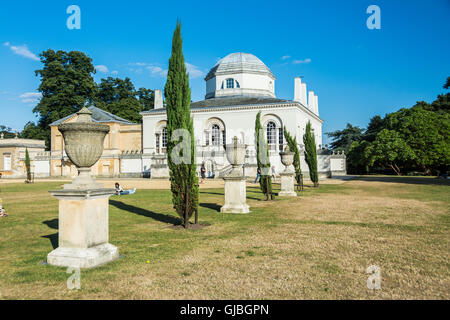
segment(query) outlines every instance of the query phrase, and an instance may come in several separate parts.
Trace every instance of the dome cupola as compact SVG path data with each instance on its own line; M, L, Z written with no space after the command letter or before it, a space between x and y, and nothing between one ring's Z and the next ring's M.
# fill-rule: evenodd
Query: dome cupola
M261 97L271 97L275 98L275 77L268 67L258 58L251 54L238 52L240 53L232 53L217 62L215 66L209 71L205 78L206 84L206 99L212 98L225 97L250 96Z

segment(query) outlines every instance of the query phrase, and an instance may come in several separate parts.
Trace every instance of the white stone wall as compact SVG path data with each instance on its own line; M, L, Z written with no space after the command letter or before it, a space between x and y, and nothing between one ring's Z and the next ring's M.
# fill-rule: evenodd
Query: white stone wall
M120 163L121 167L121 173L138 173L138 174L142 173L143 169L142 164L142 158L123 158Z
M35 160L33 161L34 167L34 174L35 178L42 177L49 177L50 175L50 159L45 159L41 160Z
M235 73L237 74L219 75L206 81L206 98L223 96L246 95L264 95L272 97L275 97L275 79L267 75L248 73ZM228 89L226 87L226 79L231 78L239 82L240 88ZM222 83L224 83L224 89L221 89Z
M197 153L198 153L197 164L205 162L209 165L215 165L216 173L229 165L224 157L223 152L222 143L218 146L206 145L205 131L209 130L211 122L218 123L225 128L226 134L226 144L231 143L233 137L237 136L240 142L248 145L247 149L250 155L254 155L249 158L250 163L256 164L255 149L255 136L254 125L257 113L261 110L262 112L261 121L266 133L265 127L269 121L273 121L276 125L277 129L276 136L276 149L270 152L271 160L271 164L275 166L277 172L281 172L284 168L281 163L279 155L278 130L286 126L288 130L296 136L299 144L303 145L303 137L307 122L311 121L312 126L316 139L316 143L319 149L322 144L322 121L308 110L302 106L291 104L293 105L278 107L269 107L232 108L213 111L206 108L200 112L197 108L192 112ZM143 115L143 142L144 154L149 155L158 154L156 148L155 133L160 131L166 120L166 112L158 114L150 113ZM328 170L330 160L324 160L329 162L323 164L319 163L319 167L324 171ZM286 143L284 136L283 138L284 145ZM164 174L157 174L160 176Z

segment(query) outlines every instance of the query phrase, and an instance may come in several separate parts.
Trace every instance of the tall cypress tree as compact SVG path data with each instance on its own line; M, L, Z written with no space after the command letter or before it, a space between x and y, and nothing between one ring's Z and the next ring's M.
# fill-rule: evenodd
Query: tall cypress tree
M261 172L260 186L261 190L265 195L267 200L273 200L272 185L270 170L271 165L269 159L269 153L268 146L264 138L263 134L263 130L260 119L261 117L261 111L259 111L256 117L255 124L255 135L256 145L257 161L257 165ZM265 154L265 159L263 160L262 158Z
M314 187L318 187L319 185L318 173L317 164L317 150L314 136L311 129L311 125L310 121L308 121L305 134L303 137L303 141L305 146L305 160L308 165L309 169L310 180L314 183Z
M191 92L189 86L189 76L187 73L182 48L181 25L178 21L173 36L172 45L172 49L165 88L165 94L167 115L168 153L168 164L170 171L170 175L172 198L174 208L183 221L185 228L188 228L190 219L193 213L197 212L198 208L198 180L196 172L196 160L194 134L193 123L190 113ZM190 135L190 161L179 163L172 158L172 152L177 145L182 143L187 145L188 141L183 141L183 137L173 140L172 135L176 129L184 129L188 131ZM179 155L183 156L183 150Z
M29 183L31 182L31 166L29 154L28 150L26 147L25 158L25 167L26 165L27 178L26 182Z
M291 151L294 152L294 159L293 163L295 170L295 178L298 185L300 186L302 183L301 178L302 180L302 175L300 159L300 153L298 147L297 141L295 135L293 138L292 136L287 130L286 125L284 128L284 135L286 139L288 145Z

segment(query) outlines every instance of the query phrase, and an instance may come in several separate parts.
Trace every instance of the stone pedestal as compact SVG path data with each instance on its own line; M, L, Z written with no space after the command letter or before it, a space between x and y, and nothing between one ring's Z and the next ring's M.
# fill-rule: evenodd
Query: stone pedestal
M296 197L297 193L295 192L294 177L294 173L292 172L282 172L284 173L280 173L281 179L281 190L278 195L281 196L289 196Z
M233 177L224 177L225 183L225 202L224 206L219 210L223 213L236 213L245 214L250 212L249 207L246 203L246 182L245 177L241 176L237 177L231 176Z
M114 246L108 243L109 239L109 197L114 194L115 190L104 188L100 189L76 190L65 189L49 192L59 200L59 247L48 254L47 261L50 265L69 267L86 268L90 268L105 264L118 258L119 254L118 249Z

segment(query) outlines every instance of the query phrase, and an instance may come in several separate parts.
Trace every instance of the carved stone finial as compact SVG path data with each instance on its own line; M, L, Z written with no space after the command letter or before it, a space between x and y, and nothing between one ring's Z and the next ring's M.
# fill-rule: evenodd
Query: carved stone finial
M84 107L79 111L77 112L78 118L76 122L92 122L92 113L88 108Z

